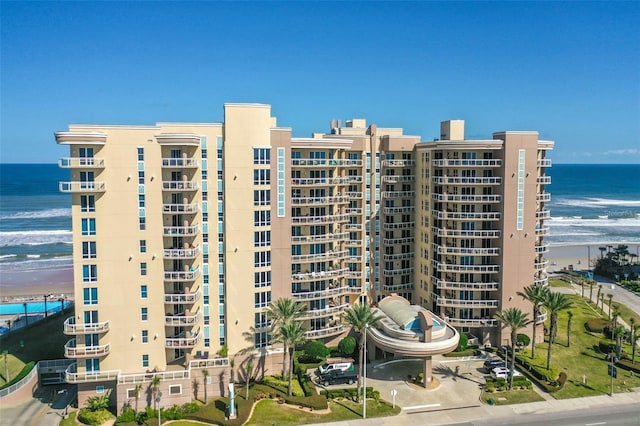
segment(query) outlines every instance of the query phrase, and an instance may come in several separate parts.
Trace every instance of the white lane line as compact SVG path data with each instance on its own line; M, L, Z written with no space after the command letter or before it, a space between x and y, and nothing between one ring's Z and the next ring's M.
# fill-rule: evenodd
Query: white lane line
M407 410L411 410L427 408L432 408L441 406L441 404L437 403L439 404L432 404L413 406L405 407L401 408L406 411Z
M585 424L585 426L589 426L604 425L607 423L605 422L599 422L595 423L591 423Z

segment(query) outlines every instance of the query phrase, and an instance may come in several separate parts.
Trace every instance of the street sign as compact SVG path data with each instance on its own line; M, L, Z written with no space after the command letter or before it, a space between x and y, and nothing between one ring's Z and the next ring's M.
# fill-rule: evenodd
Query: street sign
M617 369L616 367L612 365L608 365L608 375L612 377L613 378L617 378Z

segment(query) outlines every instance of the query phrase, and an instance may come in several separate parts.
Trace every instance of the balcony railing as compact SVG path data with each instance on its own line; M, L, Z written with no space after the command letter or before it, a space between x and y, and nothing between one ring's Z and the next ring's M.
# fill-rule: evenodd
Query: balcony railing
M200 230L199 225L193 225L189 226L169 226L163 227L163 235L171 237L176 236L194 236L199 234Z
M345 211L348 215L361 215L363 210L362 208L346 208Z
M361 240L349 240L345 241L345 246L350 247L358 247L362 245L363 244Z
M346 176L342 177L336 177L314 178L294 178L290 181L293 187L302 186L323 186L340 185L344 185L353 182L350 176Z
M433 179L434 184L464 185L498 185L502 183L502 177L456 177L434 176Z
M97 192L106 192L106 186L105 182L95 181L73 181L69 182L59 182L59 192L72 193Z
M551 167L552 165L552 161L549 159L538 159L537 162L537 166L540 167Z
M196 292L190 293L180 293L176 294L166 293L164 295L164 304L192 304L196 302L200 299L201 295L201 291L199 288Z
M194 248L184 249L164 249L163 254L164 259L190 259L194 258L200 254L200 250L199 246Z
M479 327L497 327L497 320L491 318L481 319L467 319L451 318L445 317L445 321L451 325L455 327L472 327L470 328Z
M476 283L462 282L444 281L446 280L435 279L435 284L438 289L451 290L478 291L494 291L499 289L499 282L478 282Z
M313 300L323 299L346 294L361 293L361 287L354 287L347 286L343 287L331 288L324 290L309 292L300 292L292 293L292 297L298 301Z
M536 182L538 184L542 184L546 185L551 184L551 177L549 176L538 176Z
M164 271L164 280L170 282L189 281L193 281L199 277L201 272L199 268L190 271Z
M342 323L337 325L320 329L307 331L305 335L307 339L312 339L325 337L334 335L342 333L345 329L345 327Z
M91 371L77 372L77 363L73 363L65 370L65 381L72 384L81 383L94 382L113 381L117 380L121 370L113 370Z
M502 166L502 159L437 159L432 162L433 166L440 167L498 167Z
M403 222L401 223L384 223L383 225L383 229L387 230L394 229L413 229L415 226L415 222Z
M199 162L197 158L162 158L162 168L195 168L199 167Z
M414 252L410 252L408 253L387 254L383 254L383 259L386 261L395 260L412 259L415 257Z
M458 247L444 246L433 244L434 248L438 254L464 255L481 256L495 256L500 254L500 248L476 248Z
M445 194L432 194L432 198L437 201L443 202L460 203L499 203L502 199L501 195L467 195Z
M291 218L293 224L305 224L328 223L334 223L349 222L349 214L336 214L338 215L316 216L295 216Z
M385 167L400 167L415 166L415 160L405 159L391 159L387 160L383 160L381 164Z
M195 347L200 341L201 336L199 332L197 332L193 335L188 337L176 336L165 339L165 347L170 348L188 348Z
M199 189L199 182L195 181L163 181L162 186L163 191L194 191Z
M63 157L65 158L60 158L58 164L60 168L105 168L105 158L89 157Z
M130 384L152 382L155 377L159 377L161 381L165 381L168 382L176 380L190 379L190 370L185 369L183 370L178 370L133 374L122 374L118 376L118 384Z
M550 252L549 251L549 246L548 244L545 244L541 245L536 245L535 247L535 251L537 254Z
M343 312L350 306L348 303L337 306L324 308L325 309L310 310L303 312L299 319L302 320L306 320L314 318L333 316L335 314Z
M362 166L362 160L336 159L291 159L291 165L295 167L314 167L319 166L323 167L350 166Z
M411 291L415 289L414 287L414 283L402 283L404 284L387 285L383 285L383 290L387 292L388 292Z
M70 317L65 320L63 327L64 334L69 335L77 335L90 334L105 333L109 331L109 321L107 321L96 323L88 323L76 324L74 317Z
M349 237L349 233L345 232L341 233L333 233L318 235L297 236L293 236L291 240L295 243L316 243L336 241L344 241Z
M292 255L292 263L313 262L317 262L343 259L347 257L349 252L346 250L341 251L329 252L314 254Z
M432 210L432 215L438 219L449 220L480 220L484 221L493 220L500 220L502 214L498 212L477 212L472 213L466 212L453 212Z
M407 213L414 212L415 208L414 206L400 206L396 207L384 207L382 211L386 214Z
M383 175L381 178L383 182L390 183L411 182L415 180L415 176L413 175Z
M458 272L481 273L496 273L500 271L500 265L459 265L450 263L446 263L434 262L437 270L440 272Z
M99 357L108 355L110 351L110 346L108 343L103 345L76 347L76 339L70 339L65 345L65 357L70 358L80 358Z
M291 199L291 205L307 205L330 204L342 204L349 203L351 197L345 196L329 196L325 197L295 197Z
M414 268L401 268L403 269L399 269L387 270L388 269L383 270L383 275L386 276L395 276L412 274L414 272Z
M549 219L551 218L551 214L550 210L542 210L536 212L536 219Z
M537 202L549 202L551 199L551 193L544 192L542 193L537 194L536 198Z
M546 321L547 319L547 312L546 308L541 306L539 314L536 317L536 323L542 323Z
M181 327L182 326L193 326L198 324L202 316L200 312L198 312L194 315L165 315L165 326Z
M432 227L432 231L439 237L450 237L454 238L458 237L463 238L499 238L502 232L498 230L467 230L445 229L440 228Z
M317 280L322 280L330 278L343 277L349 272L349 268L341 268L343 269L338 269L326 271L311 272L303 273L296 273L292 275L292 281L295 282Z
M199 211L200 207L198 203L192 203L188 204L163 204L163 213L168 214L193 214Z
M385 191L381 193L382 198L401 198L414 197L415 195L415 191Z
M413 243L415 239L414 237L406 237L404 238L391 238L387 239L387 238L383 239L383 244L388 246L389 245L402 244L406 244Z
M498 300L473 300L451 299L444 298L438 297L436 301L437 306L454 307L477 308L493 308L498 306Z

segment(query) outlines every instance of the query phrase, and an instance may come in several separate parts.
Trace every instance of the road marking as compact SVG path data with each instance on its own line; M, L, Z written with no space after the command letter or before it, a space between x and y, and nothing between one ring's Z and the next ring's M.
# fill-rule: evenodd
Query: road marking
M32 426L36 425L38 423L45 413L45 412L51 408L47 403L37 414L33 419L33 420L31 423Z
M584 425L586 426L590 426L603 425L607 423L605 422L599 422L595 423L590 423Z
M413 406L405 407L401 408L405 411L408 410L422 409L425 408L432 408L441 406L441 404L437 403L439 404L432 404Z

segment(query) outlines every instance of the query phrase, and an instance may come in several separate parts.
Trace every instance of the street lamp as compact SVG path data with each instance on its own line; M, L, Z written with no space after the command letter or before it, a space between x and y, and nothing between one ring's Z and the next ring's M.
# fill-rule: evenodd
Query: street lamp
M53 297L53 294L45 294L44 297L44 305L45 317L46 319L48 315L47 308L47 301L49 297Z
M365 328L364 333L365 333L364 346L364 358L363 362L364 366L363 371L363 385L364 389L363 394L363 419L366 419L366 406L367 394L366 375L367 353L367 333L369 326L368 324L365 324Z

